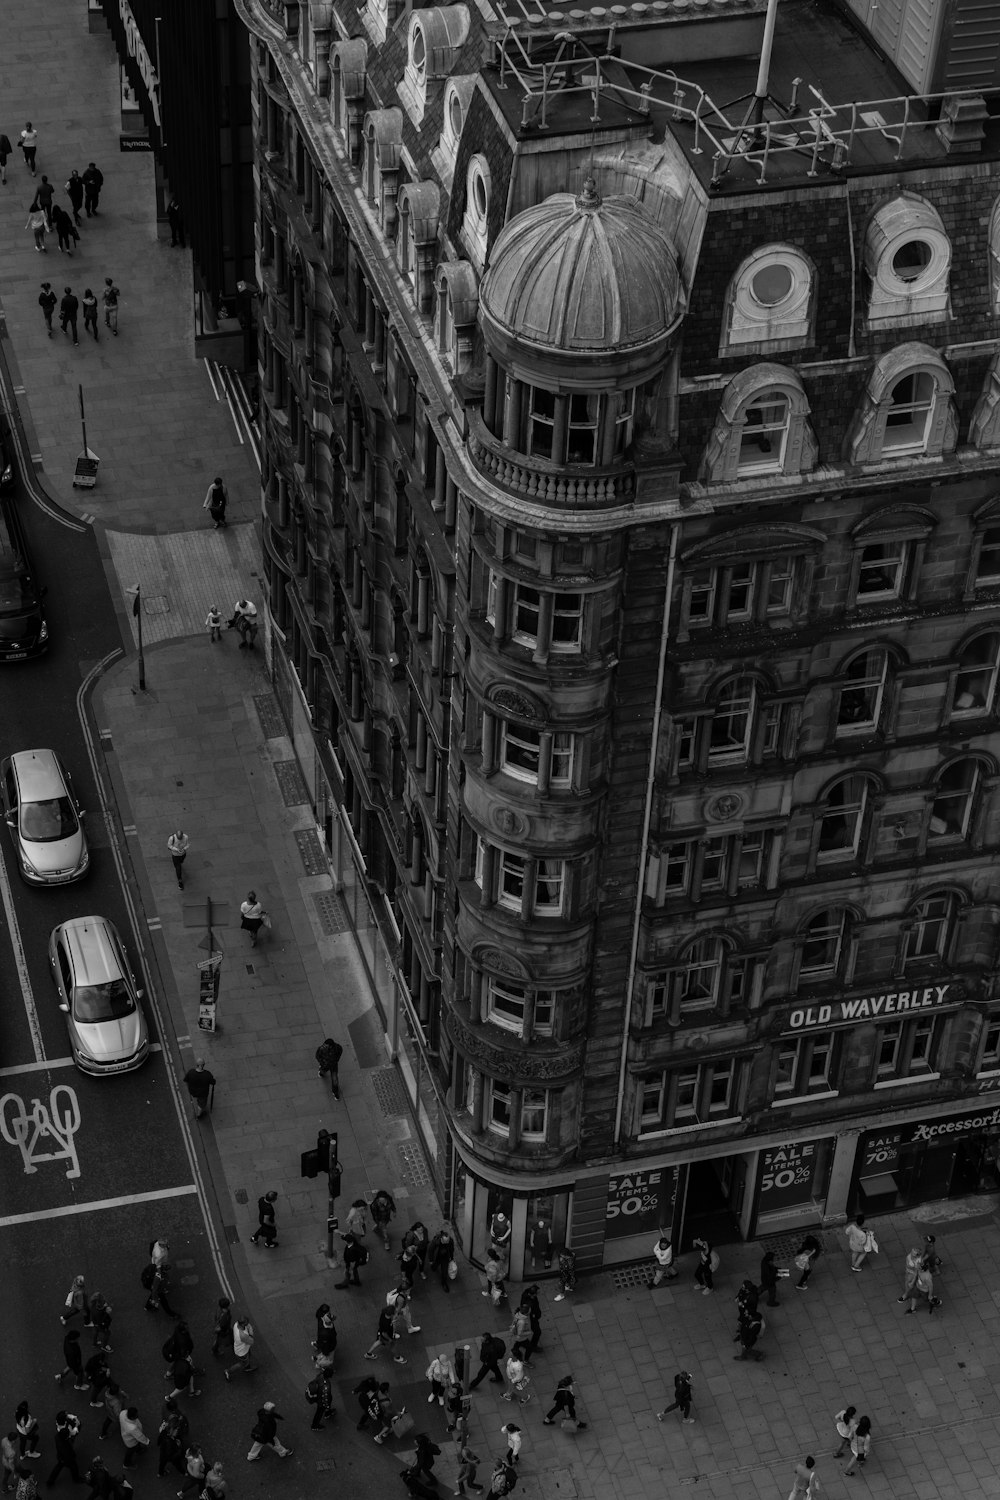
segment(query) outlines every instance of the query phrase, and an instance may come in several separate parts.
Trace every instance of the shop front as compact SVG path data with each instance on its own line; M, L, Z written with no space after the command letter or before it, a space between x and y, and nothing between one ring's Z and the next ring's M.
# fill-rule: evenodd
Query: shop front
M995 1192L1000 1186L1000 1171L997 1166L1000 1149L1000 1104L986 1107L981 1102L962 1113L906 1122L866 1132L860 1139L848 1203L848 1213L887 1213L936 1199L957 1197L977 1192Z

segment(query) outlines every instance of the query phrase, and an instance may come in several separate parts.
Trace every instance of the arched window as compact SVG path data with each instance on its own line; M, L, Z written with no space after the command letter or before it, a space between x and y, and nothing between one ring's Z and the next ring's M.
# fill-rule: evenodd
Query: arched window
M676 962L668 968L651 976L647 991L646 1024L664 1019L676 1026L686 1016L712 1011L724 1013L744 1002L749 994L750 972L746 959L738 953L735 942L731 938L715 934L709 934L691 940L681 949Z
M905 192L874 212L866 231L864 263L869 286L868 323L871 328L893 327L903 318L922 323L939 321L948 315L951 246L940 216L932 203Z
M1000 632L990 631L976 636L964 645L959 654L959 664L955 676L951 717L976 717L993 712L1000 666Z
M889 604L914 598L926 543L936 523L934 514L915 506L883 508L866 516L852 529L855 548L849 592L849 603L857 607Z
M768 474L796 475L814 469L818 452L809 419L809 403L797 372L776 364L760 364L739 372L724 390L718 415L703 458L701 474L706 483L728 482Z
M846 978L851 959L853 913L848 908L828 907L814 914L803 927L800 935L801 947L799 967L799 981L804 982L828 981L837 978Z
M978 795L982 782L982 766L978 760L968 757L952 762L938 775L930 808L927 837L929 844L944 841L966 840L973 828Z
M914 905L908 917L903 940L902 963L904 968L923 964L934 959L946 960L949 953L958 910L958 899L952 891L926 895Z
M848 457L856 464L875 463L906 456L937 456L953 450L957 439L957 418L954 402L954 382L947 364L937 351L922 343L900 344L875 363L848 437Z
M674 758L677 769L694 767L703 770L750 762L754 763L779 754L783 722L782 704L766 701L770 690L762 678L747 673L725 680L712 695L710 711L693 716L677 716L674 729Z
M857 653L844 667L837 711L836 729L838 736L872 733L879 729L886 702L890 668L890 653L882 646Z
M828 788L819 816L819 827L816 857L819 864L850 862L862 856L871 807L872 782L864 774L851 774L838 779Z
M750 345L773 349L802 347L811 336L813 269L807 257L794 246L775 243L759 247L741 263L730 284L726 305L726 321L722 334L720 353L741 351Z
M718 695L709 735L708 759L710 764L719 764L731 761L745 761L749 755L752 733L757 707L757 683L751 676L741 676L727 683Z
M489 164L484 154L476 153L469 160L466 175L465 207L461 227L461 236L472 262L481 273L485 268L489 239L489 220L492 197L491 176Z

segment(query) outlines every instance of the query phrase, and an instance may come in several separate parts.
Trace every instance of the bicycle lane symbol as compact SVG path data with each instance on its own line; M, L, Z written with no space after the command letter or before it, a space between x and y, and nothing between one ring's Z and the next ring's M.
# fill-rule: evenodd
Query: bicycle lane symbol
M74 1138L80 1127L80 1106L75 1090L70 1085L58 1084L51 1089L47 1105L37 1098L32 1099L30 1111L20 1096L10 1092L0 1099L0 1132L6 1142L20 1149L25 1175L38 1171L37 1163L65 1160L70 1163L65 1174L68 1179L78 1178L81 1174ZM43 1150L50 1143L54 1143L54 1149Z

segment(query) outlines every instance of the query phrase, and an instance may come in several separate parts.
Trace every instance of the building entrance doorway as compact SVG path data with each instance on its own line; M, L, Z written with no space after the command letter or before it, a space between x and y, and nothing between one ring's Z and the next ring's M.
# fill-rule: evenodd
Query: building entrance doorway
M682 1251L689 1250L695 1238L702 1238L715 1246L741 1241L740 1216L746 1181L746 1164L743 1157L735 1156L694 1162L688 1165L680 1246Z

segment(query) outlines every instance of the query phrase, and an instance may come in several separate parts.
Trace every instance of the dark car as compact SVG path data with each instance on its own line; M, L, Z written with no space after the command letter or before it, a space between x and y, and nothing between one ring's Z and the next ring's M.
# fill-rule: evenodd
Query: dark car
M48 649L49 638L42 603L45 591L38 584L28 555L26 541L15 501L12 496L2 495L0 499L0 662L21 660L39 656Z

